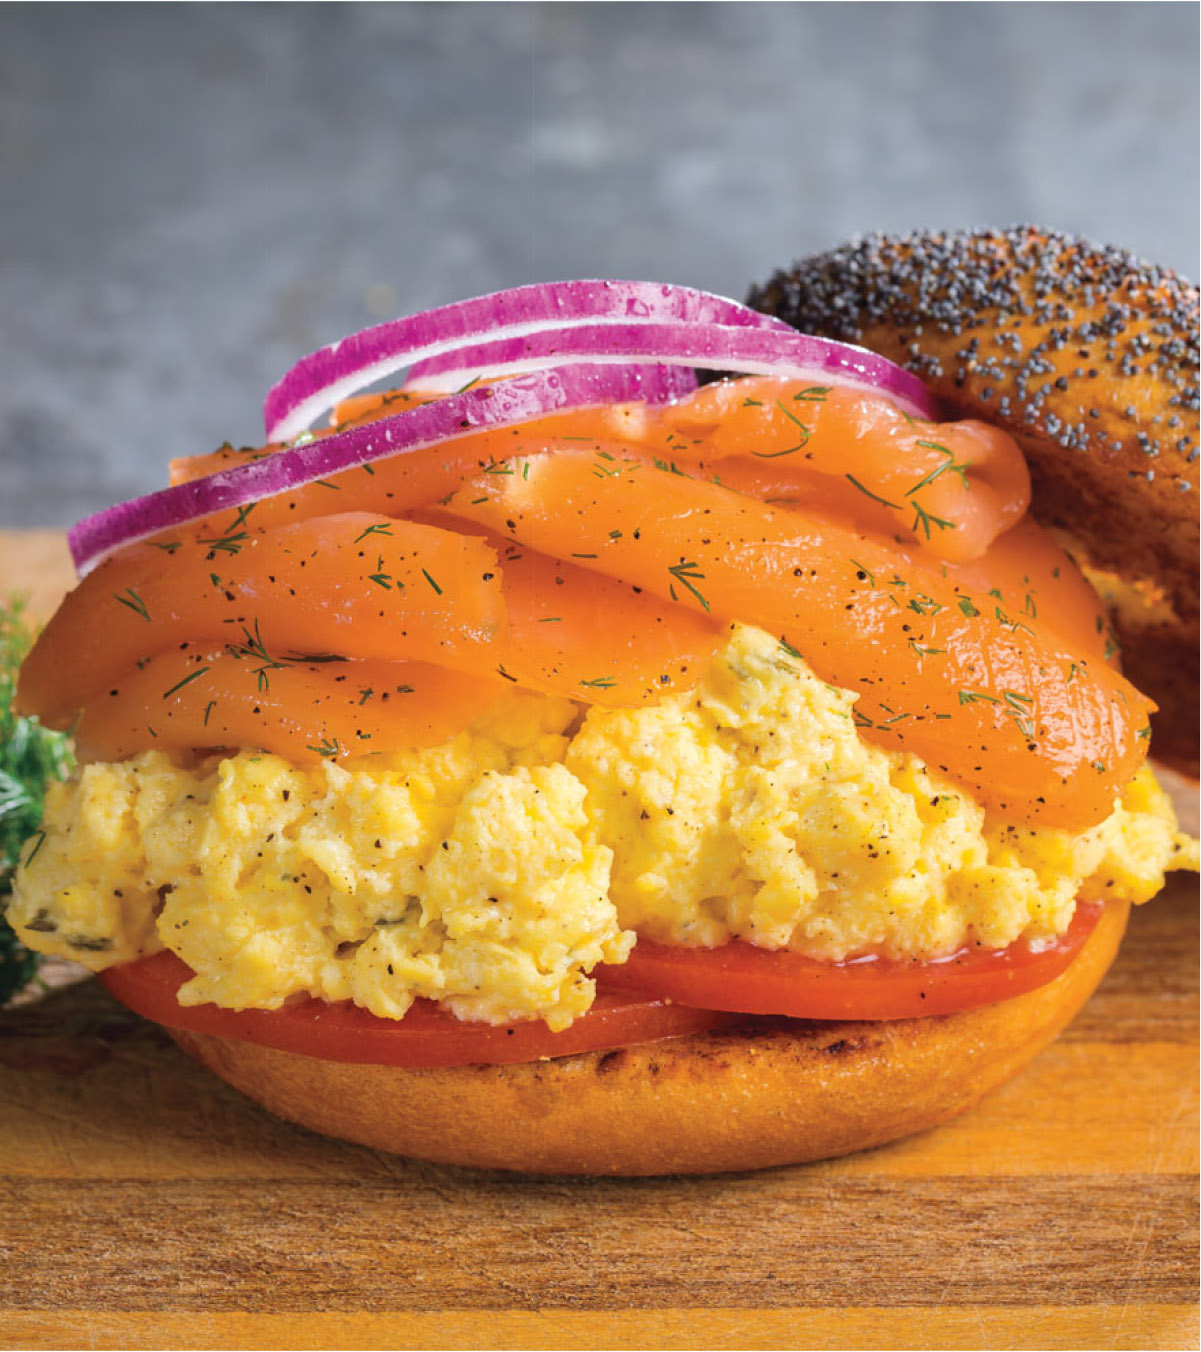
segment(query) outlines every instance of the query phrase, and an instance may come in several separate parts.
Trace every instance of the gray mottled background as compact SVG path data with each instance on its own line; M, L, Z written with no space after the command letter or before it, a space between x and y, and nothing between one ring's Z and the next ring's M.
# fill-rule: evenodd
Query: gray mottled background
M1198 276L1198 8L1194 3L1024 4L510 4L0 6L0 526L54 525L164 482L166 458L259 439L263 392L302 353L382 317L529 280L571 276L637 276L698 285L736 295L791 258L868 230L1034 221L1116 244Z

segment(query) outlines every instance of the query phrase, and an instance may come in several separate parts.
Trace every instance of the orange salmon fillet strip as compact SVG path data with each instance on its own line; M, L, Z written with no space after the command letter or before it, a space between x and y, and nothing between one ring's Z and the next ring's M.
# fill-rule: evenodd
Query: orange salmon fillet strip
M507 642L507 621L495 553L483 540L427 525L359 513L310 519L263 535L233 532L222 543L182 543L168 550L146 543L126 549L102 563L65 600L40 637L19 675L18 706L52 726L69 726L78 710L138 663L181 644L208 651L223 645L269 661L307 654L391 661L426 661L473 672L488 669Z
M75 733L80 760L120 761L146 750L184 751L199 748L256 747L300 764L437 744L451 737L481 714L501 692L501 682L416 662L343 661L319 664L291 664L265 671L255 659L221 652L162 653L119 677L110 692L89 704Z
M738 491L828 513L833 507L862 528L877 529L955 563L977 558L1024 514L1030 498L1030 479L1019 448L1005 432L974 420L937 424L911 419L885 398L844 388L814 386L776 379L747 377L706 386L674 405L625 404L552 415L517 427L479 432L410 454L399 454L259 502L247 526L255 531L333 511L377 511L393 516L440 501L475 474L519 456L592 447L678 464L699 477L714 477ZM334 424L319 436L417 407L435 397L415 390L357 396L335 409ZM226 449L172 463L172 482L184 482L283 448ZM161 538L191 538L221 532L224 517L213 517Z
M760 625L798 651L823 679L861 694L855 720L880 746L912 751L968 788L981 802L1021 820L1082 830L1109 815L1119 790L1142 762L1149 702L1102 660L1084 658L1043 622L973 604L968 614L951 571L923 564L906 551L836 525L771 509L716 485L646 467L577 454L533 457L518 475L478 477L454 496L447 510L545 553L558 555L711 616Z
M587 703L613 707L635 707L695 684L723 641L724 627L704 616L671 605L628 584L516 545L500 548L504 595L510 619L510 647L502 665L523 686Z

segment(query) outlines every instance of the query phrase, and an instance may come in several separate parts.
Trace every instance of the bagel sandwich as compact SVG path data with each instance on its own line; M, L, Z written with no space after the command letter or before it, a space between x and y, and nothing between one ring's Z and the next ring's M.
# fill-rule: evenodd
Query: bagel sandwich
M1019 233L920 243L920 236L808 261L751 293L754 311L673 290L584 283L486 298L489 328L465 333L467 310L362 334L303 362L268 396L269 445L175 465L173 488L82 523L72 538L84 578L48 625L22 673L19 708L74 731L83 768L48 797L44 826L25 851L8 916L23 943L85 962L127 1006L163 1024L183 1049L277 1115L333 1136L436 1162L539 1172L625 1175L726 1171L802 1162L875 1146L944 1121L1020 1070L1085 1004L1116 953L1129 910L1198 858L1146 763L1152 701L1121 673L1112 616L1072 560L1118 580L1120 555L1063 508L1054 410L1021 379L1037 436L965 375L951 393L911 340L957 325L922 261L1036 258L1029 316L1072 327L1071 306L1151 305L1149 321L1126 319L1134 345L1161 340L1161 295L1184 284L1068 242ZM1108 439L1133 405L1152 429L1180 418L1173 509L1190 495L1197 389L1122 368L1087 380ZM1184 527L1147 505L1158 543L1128 546L1139 596L1186 616ZM1108 449L1076 460L1082 504L1117 482ZM915 282L908 309L886 318L871 268ZM406 385L381 396L352 393L387 363L409 357ZM1059 254L1076 258L1058 300L1047 293ZM806 277L833 278L823 320ZM300 421L328 407L332 425L313 433ZM528 307L545 303L556 317L537 330ZM730 372L698 390L692 368ZM1102 260L1094 282L1080 281L1085 257ZM848 337L894 360L874 366ZM917 361L932 394L899 369Z

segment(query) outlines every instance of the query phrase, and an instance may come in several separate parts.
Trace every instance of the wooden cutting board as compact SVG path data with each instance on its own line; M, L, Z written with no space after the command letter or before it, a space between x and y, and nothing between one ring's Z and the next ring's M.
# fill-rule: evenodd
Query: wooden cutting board
M190 1062L158 1030L123 1011L91 980L0 1015L0 1345L11 1347L500 1348L1172 1348L1197 1346L1198 938L1196 880L1182 878L1135 915L1119 960L1077 1023L1018 1079L951 1124L907 1142L815 1166L709 1178L620 1181L529 1178L418 1164L326 1140L274 1120ZM61 537L43 533L0 537L0 587L23 584L45 608L69 576Z

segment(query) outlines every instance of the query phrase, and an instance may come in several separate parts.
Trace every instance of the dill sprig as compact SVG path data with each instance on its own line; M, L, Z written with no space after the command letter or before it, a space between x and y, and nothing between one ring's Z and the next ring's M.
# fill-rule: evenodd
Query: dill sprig
M23 603L14 597L0 604L0 1006L26 986L36 973L37 957L20 943L2 915L11 893L11 879L17 868L25 842L36 834L42 818L45 787L49 782L66 777L72 762L67 735L45 729L34 719L17 716L12 710L18 669L33 639L24 615ZM41 843L35 840L34 851Z

